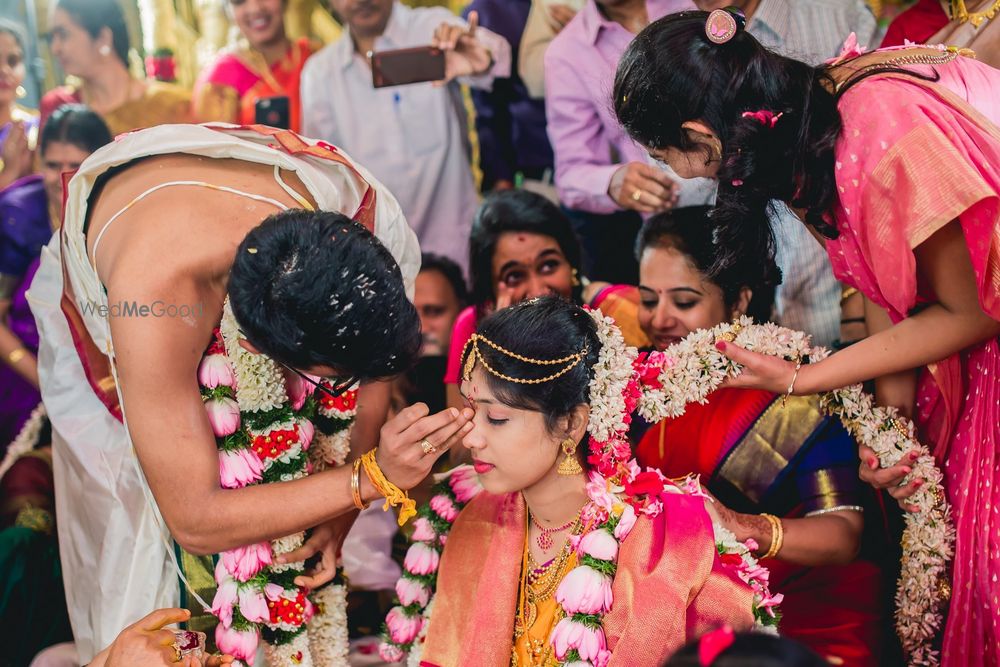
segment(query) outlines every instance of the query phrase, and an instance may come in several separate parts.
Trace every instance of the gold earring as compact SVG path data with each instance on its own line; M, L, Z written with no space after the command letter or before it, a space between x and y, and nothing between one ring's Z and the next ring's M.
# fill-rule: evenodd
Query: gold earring
M579 277L578 271L575 267L572 270L572 278L571 282L574 287L578 287L581 283Z
M564 476L573 476L581 474L583 470L576 457L577 441L571 438L568 438L561 443L562 450L565 456L558 466L557 473Z
M27 91L22 85L18 85L15 91L17 97L22 99L27 96Z
M110 56L111 52L111 47L106 44L99 47L99 54L105 57Z

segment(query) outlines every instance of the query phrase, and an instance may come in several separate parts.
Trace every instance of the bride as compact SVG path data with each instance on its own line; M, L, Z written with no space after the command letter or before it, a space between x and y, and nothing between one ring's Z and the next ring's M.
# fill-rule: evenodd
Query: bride
M438 583L420 664L429 667L459 665L541 667L563 664L656 667L688 640L725 623L738 630L752 628L756 618L774 619L768 607L776 602L753 576L755 564L743 545L728 544L744 558L719 556L719 540L702 498L686 493L654 471L639 472L624 437L637 388L631 362L635 356L611 321L554 297L543 297L498 312L484 321L464 352L462 395L475 412L473 429L463 438L484 490L463 507L448 535L439 568Z

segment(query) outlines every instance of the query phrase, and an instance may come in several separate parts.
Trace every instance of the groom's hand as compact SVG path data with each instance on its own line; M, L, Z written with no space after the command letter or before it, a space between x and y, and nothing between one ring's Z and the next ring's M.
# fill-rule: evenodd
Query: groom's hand
M472 428L471 420L475 414L469 407L462 410L451 408L430 416L429 409L424 403L418 403L403 410L383 426L380 432L380 442L377 455L377 462L386 478L401 489L408 490L420 483L430 472L432 467L438 458L461 440ZM425 442L430 451L425 451Z
M294 583L311 590L319 588L333 579L339 562L344 541L358 515L358 511L351 511L314 528L311 535L302 546L293 551L278 557L276 561L282 564L308 560L319 556L318 561L302 575L295 578Z

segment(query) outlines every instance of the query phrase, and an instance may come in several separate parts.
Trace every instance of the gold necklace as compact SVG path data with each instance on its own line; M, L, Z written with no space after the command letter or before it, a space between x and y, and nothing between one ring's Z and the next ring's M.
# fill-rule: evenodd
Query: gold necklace
M1000 9L1000 0L995 0L987 9L977 12L969 13L964 0L951 0L950 6L951 10L951 19L963 23L968 22L978 29L983 22L993 19Z
M529 524L526 528L525 542L522 560L518 610L515 620L514 635L515 643L532 627L537 619L537 606L551 597L561 580L566 566L572 553L571 542L568 536L557 557L535 574L532 569L534 560L530 553L528 532ZM578 535L582 527L582 519L578 516L571 529L570 536Z

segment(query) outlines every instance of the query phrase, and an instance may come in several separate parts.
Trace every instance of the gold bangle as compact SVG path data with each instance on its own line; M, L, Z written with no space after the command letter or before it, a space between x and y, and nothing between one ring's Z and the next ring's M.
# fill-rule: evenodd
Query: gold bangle
M405 492L391 482L385 477L377 463L376 458L377 447L364 454L359 460L372 484L378 492L386 498L382 509L387 512L390 507L399 505L400 509L397 523L402 526L412 517L416 515L416 504Z
M351 488L353 501L356 507L360 510L367 509L368 505L364 504L360 491L360 478L361 460L359 459L354 462L351 480Z
M851 287L847 287L842 290L841 297L841 302L845 301L854 295L858 293L857 288Z
M783 409L786 406L787 398L793 394L795 382L802 366L802 362L801 358L797 360L793 375L793 376L785 394L781 397L781 405Z
M774 515L765 513L761 515L770 523L772 532L770 548L761 558L762 560L776 557L783 545L783 526L780 519Z
M24 358L28 353L25 347L19 347L10 352L7 356L8 360L11 365L16 364Z

